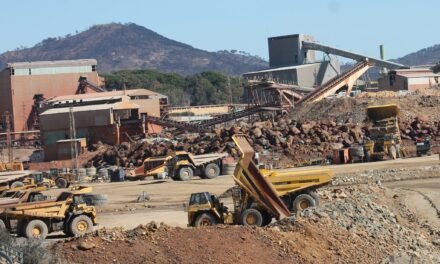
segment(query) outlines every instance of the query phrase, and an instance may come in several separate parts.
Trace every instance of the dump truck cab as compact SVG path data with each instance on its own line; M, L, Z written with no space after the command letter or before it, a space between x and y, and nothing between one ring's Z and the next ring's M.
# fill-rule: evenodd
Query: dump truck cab
M231 214L228 210L220 201L215 195L212 195L208 192L200 192L191 194L188 205L188 226L207 226L214 225L219 223L232 222L232 217L226 217Z

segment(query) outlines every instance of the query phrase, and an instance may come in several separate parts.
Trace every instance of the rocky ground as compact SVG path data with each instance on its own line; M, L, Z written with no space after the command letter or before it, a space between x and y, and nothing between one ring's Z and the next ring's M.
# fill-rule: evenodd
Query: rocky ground
M433 152L440 152L440 94L435 91L421 95L415 94L401 96L392 92L384 92L371 94L363 93L359 98L336 98L315 103L303 105L286 116L280 116L273 119L246 121L241 121L230 127L221 127L213 129L212 133L200 134L184 134L177 136L165 132L158 138L147 139L133 143L124 143L118 146L107 146L100 144L92 146L97 153L88 163L96 166L107 165L132 166L140 166L145 158L153 156L161 156L170 154L174 149L183 149L195 154L201 154L215 152L227 152L234 156L238 155L232 145L231 135L242 133L249 136L255 149L260 152L263 162L277 160L279 164L273 164L282 167L308 164L311 160L322 161L332 156L333 149L362 144L364 137L368 137L371 125L366 118L366 106L394 103L400 106L399 127L402 138L402 143L408 156L415 156L415 141L418 136L430 136L434 145Z
M250 228L239 226L220 226L200 229L171 227L164 224L152 223L129 230L121 228L112 228L102 229L85 237L59 242L53 246L53 252L61 252L69 263L203 263L337 263L440 263L440 224L423 220L410 209L402 192L384 186L384 182L393 182L408 179L438 177L438 165L410 169L380 169L348 174L338 173L333 184L319 191L321 202L320 207L306 210L293 217L276 222L265 228ZM435 205L429 210L435 210Z

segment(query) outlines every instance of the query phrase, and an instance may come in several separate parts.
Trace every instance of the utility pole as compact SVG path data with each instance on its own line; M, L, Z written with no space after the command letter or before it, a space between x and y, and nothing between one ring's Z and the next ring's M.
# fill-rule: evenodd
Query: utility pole
M70 107L69 112L69 122L70 134L71 152L71 156L73 169L75 173L75 182L79 182L78 164L78 160L77 158L78 154L78 150L76 138L76 133L75 120L73 112L73 107Z

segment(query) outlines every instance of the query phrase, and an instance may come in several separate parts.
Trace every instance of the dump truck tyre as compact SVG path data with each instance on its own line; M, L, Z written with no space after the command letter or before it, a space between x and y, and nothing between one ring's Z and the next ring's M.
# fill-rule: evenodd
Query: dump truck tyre
M295 212L297 212L305 209L311 207L316 207L316 202L314 198L311 195L307 194L299 194L294 200L292 204L292 207Z
M318 207L319 205L319 196L316 190L312 190L307 192L315 201L315 206Z
M12 183L10 187L13 188L19 187L23 187L24 185L24 183L19 181L16 181Z
M56 186L59 188L67 188L68 186L68 181L66 179L62 178L57 178L55 184L56 182Z
M74 219L70 222L69 229L69 233L70 233L74 236L82 236L92 231L93 229L93 223L91 219L86 215L80 215L73 218Z
M37 219L35 219L30 221L26 224L25 231L24 229L25 233L26 238L32 239L30 238L44 239L47 237L48 233L48 228L45 222L42 221Z
M217 222L214 216L210 213L201 213L196 219L194 223L195 228L196 227L209 226L216 225L217 223Z
M259 210L251 208L249 209L244 210L241 216L241 224L245 226L257 226L261 227L263 224L263 217L262 213Z
M187 181L191 180L194 174L193 170L189 167L184 167L180 168L178 173L179 179L183 181Z
M211 163L207 165L204 170L204 174L205 178L210 179L216 178L216 177L220 175L220 168L217 164L213 163Z

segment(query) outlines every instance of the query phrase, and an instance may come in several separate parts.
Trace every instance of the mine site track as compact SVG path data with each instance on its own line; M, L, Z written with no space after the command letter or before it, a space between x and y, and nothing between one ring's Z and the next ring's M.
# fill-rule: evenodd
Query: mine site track
M422 192L417 190L406 188L401 188L404 190L418 193L419 194L427 201L436 212L438 218L440 218L440 210L435 204L433 200L428 196Z

